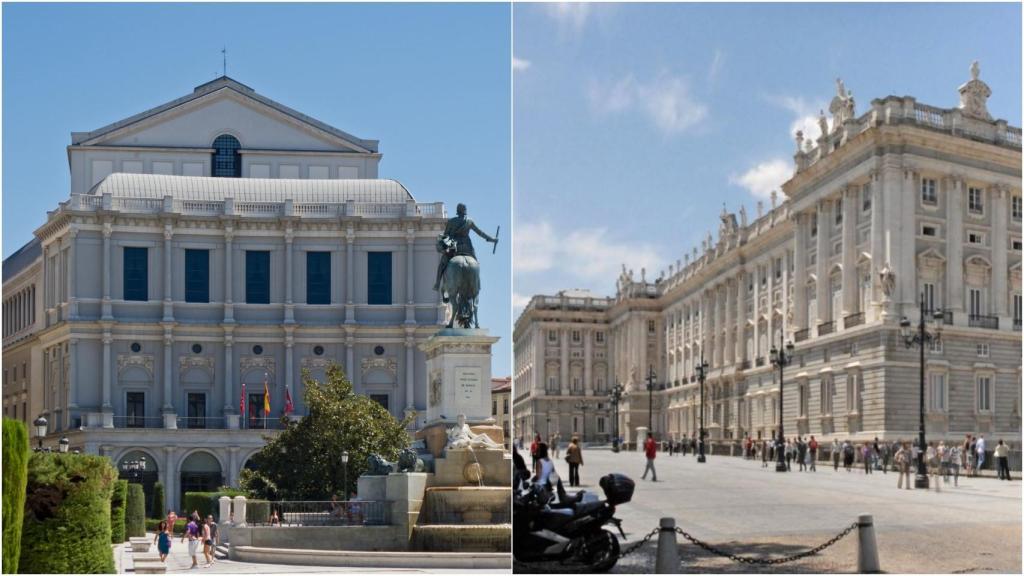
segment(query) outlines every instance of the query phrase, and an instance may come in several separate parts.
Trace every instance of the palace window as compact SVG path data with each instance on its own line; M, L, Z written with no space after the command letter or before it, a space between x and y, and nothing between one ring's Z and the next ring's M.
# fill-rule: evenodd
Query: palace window
M929 313L936 309L936 289L935 284L926 282L923 285L923 306L926 313Z
M928 407L930 412L945 412L947 408L946 403L947 392L946 379L946 374L942 372L937 372L930 374L928 381Z
M983 202L983 190L980 188L970 187L968 193L968 209L970 213L977 214L983 214L984 209Z
M1022 196L1012 196L1011 201L1011 215L1014 220L1019 221L1022 219Z
M598 343L603 343L604 341L604 333L600 331L599 331L595 333L595 341Z
M123 266L124 275L123 280L124 300L139 301L148 301L148 249L143 247L125 247L123 253L124 262Z
M973 316L978 316L982 315L982 294L980 289L974 288L969 288L969 314Z
M547 333L547 339L549 343L557 343L558 338L557 335L557 331L553 330L548 330Z
M930 205L936 205L937 203L936 181L933 179L922 179L921 184L921 197L922 203Z
M843 202L842 198L839 198L836 203L834 221L837 226L843 223Z
M850 413L860 413L862 406L862 394L863 378L861 372L852 372L847 375L846 399L847 411Z
M126 392L126 405L127 427L144 427L145 407L145 396L144 392Z
M870 186L862 186L860 191L861 193L861 200L862 212L868 212L871 208L871 191Z
M808 411L809 398L808 388L806 384L801 384L798 389L799 395L799 417L807 417Z
M818 228L818 222L817 213L811 215L811 222L810 236L813 238L817 236Z
M185 302L209 303L209 250L199 249L185 249Z
M937 227L930 225L923 225L922 228L922 236L935 237L938 235Z
M1022 251L1022 243L1021 239L1012 239L1011 242L1011 250L1019 252Z
M246 251L246 302L252 304L269 304L270 300L270 251L253 251Z
M936 354L941 354L943 351L943 344L941 339L932 339L928 341L928 346L927 350L931 353Z
M648 323L648 334L652 334L656 333L656 322L653 320L649 320Z
M976 409L980 412L990 412L992 408L992 377L988 375L978 376L976 380Z
M237 178L241 176L241 164L239 152L240 144L236 138L230 135L219 135L214 141L212 146L214 152L212 160L212 176L217 177L232 177Z
M824 376L821 380L820 395L821 393L821 415L831 415L833 410L834 382L833 378L830 376Z
M368 252L368 304L375 305L390 305L392 301L392 252Z
M370 394L369 396L372 401L376 402L382 406L386 410L390 411L389 404L389 394Z
M205 420L206 416L206 395L203 393L187 393L187 409L188 415L187 428L205 428L206 424Z
M985 235L981 233L972 232L968 233L968 243L973 244L980 245L984 245L985 241L984 236Z
M1018 293L1013 295L1013 316L1014 322L1018 327L1021 323L1022 317L1022 295Z
M322 305L330 305L331 279L330 252L324 251L307 251L306 274L307 304Z
M577 343L581 341L581 338L580 331L576 330L572 330L572 341Z
M988 358L990 354L990 347L989 343L983 342L978 342L976 345L976 351L977 357L982 358Z

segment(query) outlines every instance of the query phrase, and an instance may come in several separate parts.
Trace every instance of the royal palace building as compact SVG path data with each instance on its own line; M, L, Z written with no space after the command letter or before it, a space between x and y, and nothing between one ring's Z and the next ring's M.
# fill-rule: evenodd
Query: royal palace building
M342 366L358 392L377 400L396 417L426 408L425 359L417 345L432 335L446 318L438 296L431 288L437 267L436 238L445 226L445 210L441 203L420 203L397 181L378 178L379 142L358 138L282 105L229 78L221 77L174 101L90 132L73 132L68 150L71 193L42 219L33 240L3 263L3 399L5 415L31 422L42 414L48 421L47 446L66 436L72 449L108 456L119 466L145 458L145 484L164 482L168 507L179 507L183 492L237 483L240 470L280 423L290 397L292 418L305 414L303 372L321 380L331 362ZM265 390L272 410L264 413Z
M941 335L925 344L925 417L928 439L962 439L967 432L1005 439L1019 450L1021 438L1021 129L990 117L985 103L991 92L973 65L971 79L959 88L960 106L942 109L896 95L876 100L858 117L852 96L838 80L830 119L820 116L821 136L814 141L797 132L794 173L765 210L759 202L756 217L722 211L717 238L708 238L654 280L624 267L612 299L571 291L533 297L514 326L517 436L581 434L589 442L608 441L615 432L616 407L609 400L613 384L625 388L617 412L618 433L629 443L650 426L658 440L695 436L702 417L709 437L718 442L746 437L769 438L777 431L781 412L785 436L814 434L819 440L916 437L920 415L920 350L907 346L899 327L905 317L915 330L924 308L929 332ZM772 364L770 350L793 342L792 362L781 371ZM703 360L708 365L702 404L696 368Z

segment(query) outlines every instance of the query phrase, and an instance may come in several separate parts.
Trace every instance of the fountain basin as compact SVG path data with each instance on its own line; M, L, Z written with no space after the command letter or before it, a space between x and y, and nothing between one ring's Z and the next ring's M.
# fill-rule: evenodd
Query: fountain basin
M418 525L413 527L410 549L416 551L445 552L472 552L479 553L492 552L507 553L511 551L511 523L487 525Z
M418 523L420 525L466 525L505 524L510 522L511 488L496 486L460 486L456 487L432 487L426 489Z

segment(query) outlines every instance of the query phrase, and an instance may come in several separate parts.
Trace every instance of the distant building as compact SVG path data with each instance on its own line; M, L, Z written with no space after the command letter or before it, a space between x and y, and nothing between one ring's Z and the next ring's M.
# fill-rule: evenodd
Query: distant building
M506 449L511 449L511 405L511 398L512 384L511 377L503 378L491 378L492 417L495 419L495 425L500 426L503 431Z
M437 263L435 241L446 221L441 203L421 203L398 181L378 179L379 142L353 136L267 98L234 80L223 76L178 99L90 132L74 132L67 150L71 175L70 196L44 216L33 240L3 263L4 413L30 422L41 413L49 420L49 445L66 434L73 448L110 457L117 464L146 456L146 488L158 479L164 483L168 507L179 507L183 492L237 484L239 471L262 445L265 429L279 428L287 391L292 396L295 417L305 415L303 371L318 379L335 361L345 369L357 392L369 395L397 417L426 408L425 359L417 345L435 333L446 313L432 287ZM271 398L269 419L262 412L265 386Z
M610 439L610 386L619 382L626 390L618 412L619 433L630 443L650 420L657 438L694 436L702 419L711 439L767 438L777 433L781 408L786 436L814 434L820 439L913 438L919 422L919 350L905 347L899 324L904 317L916 327L922 307L942 334L926 348L926 428L928 439L961 439L965 433L980 433L1021 446L1021 129L991 118L984 103L990 92L972 67L972 79L960 87L961 106L941 109L895 95L872 101L866 113L856 117L852 97L839 82L831 126L823 116L824 133L813 143L797 132L794 175L783 185L785 201L775 199L752 218L723 211L717 241L709 236L657 278L623 268L612 299L572 293L533 297L514 326L517 437L581 432L587 441ZM769 351L791 341L796 345L792 364L784 369L783 393ZM694 368L703 360L709 365L703 401Z

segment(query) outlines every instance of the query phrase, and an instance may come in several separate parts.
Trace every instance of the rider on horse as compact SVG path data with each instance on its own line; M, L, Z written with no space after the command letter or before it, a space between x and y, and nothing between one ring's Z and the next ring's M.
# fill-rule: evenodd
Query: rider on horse
M457 206L457 216L449 219L443 234L439 240L441 255L433 288L436 291L440 290L441 281L448 263L455 256L462 255L472 257L475 261L476 257L469 233L474 231L488 242L497 243L496 239L479 229L475 224L466 214L466 205L460 202Z

